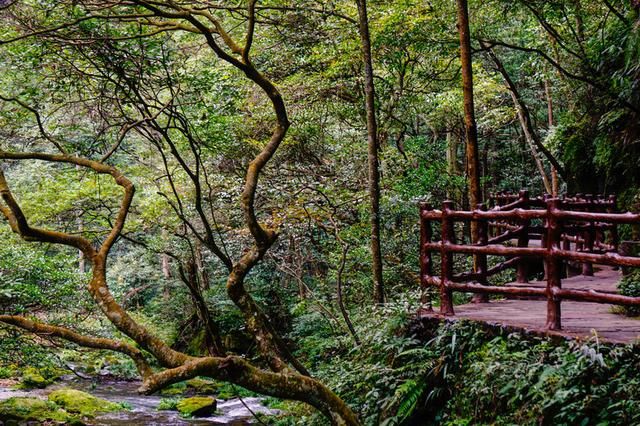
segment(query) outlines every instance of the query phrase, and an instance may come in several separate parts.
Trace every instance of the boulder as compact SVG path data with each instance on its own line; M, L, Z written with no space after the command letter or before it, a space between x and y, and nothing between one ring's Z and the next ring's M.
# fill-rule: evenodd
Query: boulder
M0 402L0 424L21 424L35 422L43 424L59 423L79 425L83 424L82 422L60 408L55 404L38 398L20 397L14 397Z
M184 399L178 402L176 408L183 416L202 417L212 416L215 412L217 407L217 403L215 399L211 397L193 397Z
M95 397L87 393L73 389L64 388L49 393L48 400L62 407L67 411L71 413L76 413L85 416L92 417L101 412L110 412L122 410L124 408L119 404L110 402L100 398Z
M219 385L215 381L198 378L194 378L187 381L186 385L188 389L192 389L196 394L203 394L207 395L214 394L218 391Z
M47 380L39 371L32 367L30 367L25 369L22 375L21 381L22 387L27 388L44 388L50 384L51 384L51 381Z

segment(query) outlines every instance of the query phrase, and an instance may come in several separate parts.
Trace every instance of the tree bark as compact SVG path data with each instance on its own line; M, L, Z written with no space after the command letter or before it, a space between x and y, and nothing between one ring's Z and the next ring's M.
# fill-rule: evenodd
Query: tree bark
M337 274L336 284L337 302L345 323L355 342L359 346L361 342L357 334L349 316L348 312L344 303L343 296L342 286L343 282L343 275L345 267L348 251L348 245L345 243L343 243L341 260Z
M203 291L198 278L200 274L199 269L198 262L192 258L186 262L186 272L181 264L179 267L179 271L181 279L188 289L189 289L196 313L198 319L204 328L204 343L210 356L221 356L225 355L225 350L221 338L218 324L214 321L208 306L202 292Z
M481 46L486 50L489 56L502 76L507 87L515 96L515 101L522 112L529 133L531 134L533 142L537 149L542 152L551 165L556 168L560 176L565 177L565 171L564 169L553 155L544 145L533 128L529 110L520 95L515 84L507 72L502 63L493 50L485 43L481 41Z
M553 189L550 182L543 164L540 158L535 145L533 141L534 137L532 134L533 129L528 118L525 117L523 110L518 100L518 96L511 90L510 94L514 103L519 121L526 141L530 149L532 156L543 182L546 191L549 195L553 193Z
M474 104L472 62L468 10L467 0L457 0L457 7L458 29L460 41L460 53L462 72L463 93L464 107L464 117L466 136L466 159L467 175L469 183L468 190L469 203L472 209L475 209L478 204L482 202L482 196L480 184L480 179L477 128L475 117ZM472 238L473 242L477 242L478 236L477 227L472 222Z
M364 68L365 88L365 101L367 125L368 145L369 188L370 208L371 243L373 290L373 297L376 304L383 304L385 297L384 292L383 271L380 236L380 178L378 152L379 148L377 122L375 110L375 90L368 16L366 0L357 0L359 19L359 30Z
M457 0L457 24L460 42L460 53L463 89L464 117L466 140L466 168L468 183L468 194L470 209L476 209L482 201L482 193L480 183L480 164L479 160L477 128L475 117L474 105L473 82L472 59L467 0ZM479 240L479 232L478 225L475 221L471 221L471 239L474 244ZM479 303L488 302L488 296L483 294L474 295L473 301ZM478 258L474 255L474 270L478 270Z
M553 100L551 95L550 84L549 80L545 80L544 84L547 103L548 129L552 129L554 125L553 104ZM552 194L553 198L558 197L559 191L559 186L558 173L556 167L552 165L551 167L552 189Z

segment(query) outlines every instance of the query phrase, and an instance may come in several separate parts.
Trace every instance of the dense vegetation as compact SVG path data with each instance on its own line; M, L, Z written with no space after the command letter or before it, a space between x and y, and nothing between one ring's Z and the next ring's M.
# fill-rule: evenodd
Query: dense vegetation
M232 393L251 391L269 396L290 415L274 421L290 424L396 424L413 421L450 424L632 424L638 421L638 350L594 344L583 346L492 333L466 324L419 332L409 324L421 301L417 270L417 202L425 200L437 204L448 197L464 207L497 191L616 193L622 209L640 209L640 24L637 2L564 0L468 1L472 88L464 97L458 14L467 1L350 1L272 0L152 2L154 1L0 1L0 218L0 378L24 375L50 382L72 363L91 375L105 369L118 377L143 378L142 392L154 392L200 375L230 383ZM475 100L478 181L470 173L468 95ZM638 282L629 279L624 290L636 295Z

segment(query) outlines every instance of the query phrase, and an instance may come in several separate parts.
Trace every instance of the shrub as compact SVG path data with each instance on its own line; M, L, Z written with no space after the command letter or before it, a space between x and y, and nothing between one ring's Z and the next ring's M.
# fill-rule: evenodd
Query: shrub
M632 273L624 277L619 284L618 287L619 292L623 295L633 297L640 297L640 270L634 270ZM624 313L629 316L640 316L640 306L626 306L622 309Z

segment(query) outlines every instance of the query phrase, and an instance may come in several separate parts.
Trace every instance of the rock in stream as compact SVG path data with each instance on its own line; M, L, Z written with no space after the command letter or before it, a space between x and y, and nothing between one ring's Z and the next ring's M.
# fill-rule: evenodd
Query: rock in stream
M249 398L222 400L217 400L217 411L212 416L189 419L182 418L177 411L158 411L157 406L164 397L157 395L139 395L136 391L140 384L139 382L103 381L94 386L91 381L79 380L66 380L61 383L46 388L26 391L0 387L0 401L15 397L32 397L46 399L48 394L54 390L64 387L72 388L88 392L95 396L113 402L124 403L132 409L115 412L104 413L86 422L88 425L105 426L125 425L129 426L180 425L247 425L256 423L254 417L244 404L248 406L253 412L269 415L277 415L279 411L270 409L264 406L261 398Z

